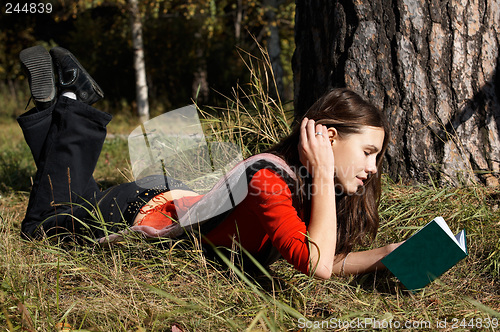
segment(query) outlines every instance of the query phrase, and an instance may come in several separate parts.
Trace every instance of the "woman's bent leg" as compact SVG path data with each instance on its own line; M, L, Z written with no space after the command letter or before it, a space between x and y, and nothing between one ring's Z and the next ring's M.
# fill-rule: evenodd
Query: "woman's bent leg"
M38 111L37 108L33 108L29 111L18 117L17 120L22 130L25 140L29 147L33 156L33 157L38 169L40 156L48 134L52 121L52 113L56 105L52 105L52 106L42 111Z
M86 229L86 225L81 223L90 216L88 211L95 202L98 189L92 176L106 135L106 126L111 119L110 115L83 103L62 97L58 101L52 112L50 125L41 149L29 142L35 158L39 158L37 164L38 168L31 193L25 218L22 223L22 234L29 237L37 237L44 233L50 235L66 232L81 233ZM40 132L45 130L46 126L40 125ZM31 137L37 131L27 133Z

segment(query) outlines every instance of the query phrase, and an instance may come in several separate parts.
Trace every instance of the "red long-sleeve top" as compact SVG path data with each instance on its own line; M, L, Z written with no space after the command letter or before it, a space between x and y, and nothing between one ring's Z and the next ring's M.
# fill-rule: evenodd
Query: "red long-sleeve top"
M292 193L284 179L271 169L261 169L255 173L248 185L248 194L222 222L206 235L206 239L215 246L222 246L232 248L233 238L254 257L267 257L270 245L277 249L281 255L298 270L306 274L309 272L309 246L306 234L307 229L304 221L302 221L292 203ZM158 213L153 214L142 220L141 225L148 225L160 229L165 226L164 222L170 222L169 218L164 218L165 213L176 218L175 208L187 209L193 204L199 201L202 196L196 196L183 198L166 203Z
M253 176L249 184L247 196L230 214L226 219L213 230L206 235L207 240L216 245L231 247L233 236L250 253L257 256L266 253L262 251L269 247L269 242L279 251L282 256L298 270L307 274L309 270L309 248L306 233L306 226L299 216L292 204L292 194L288 186L281 176L268 169L261 169Z

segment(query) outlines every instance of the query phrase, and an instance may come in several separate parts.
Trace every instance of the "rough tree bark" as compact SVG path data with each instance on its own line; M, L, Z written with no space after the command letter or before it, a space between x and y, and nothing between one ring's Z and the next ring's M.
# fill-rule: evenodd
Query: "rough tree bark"
M322 94L331 87L347 86L360 93L386 112L392 128L392 139L388 150L385 170L393 178L413 179L420 182L428 182L429 174L435 179L456 184L478 179L489 185L497 185L500 168L500 75L496 74L499 66L500 18L500 2L489 0L342 0L333 1L311 0L296 0L296 51L294 55L295 102L296 116L300 115Z
M136 77L136 98L139 118L143 122L147 121L149 117L148 86L147 86L145 65L143 43L141 18L138 6L138 0L129 0L131 18L132 38L134 53L134 66Z

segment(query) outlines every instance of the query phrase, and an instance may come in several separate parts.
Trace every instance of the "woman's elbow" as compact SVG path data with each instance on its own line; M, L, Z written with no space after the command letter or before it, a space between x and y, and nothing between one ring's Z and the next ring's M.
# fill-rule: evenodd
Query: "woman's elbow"
M317 268L312 271L313 272L313 276L320 279L326 280L331 278L332 274L333 273L332 268L328 268L327 266L318 266Z

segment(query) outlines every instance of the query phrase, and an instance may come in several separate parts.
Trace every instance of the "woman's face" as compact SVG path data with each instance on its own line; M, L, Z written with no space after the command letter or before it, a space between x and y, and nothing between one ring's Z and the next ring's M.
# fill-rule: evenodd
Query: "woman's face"
M335 129L329 127L329 135L332 140L332 149L334 154L335 172L335 182L337 187L347 194L355 194L359 187L365 184L369 174L373 174L377 172L376 158L382 148L385 134L383 128L378 127L364 126L359 133L350 134L342 138L339 137Z

